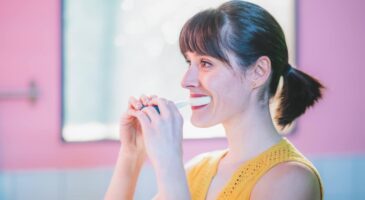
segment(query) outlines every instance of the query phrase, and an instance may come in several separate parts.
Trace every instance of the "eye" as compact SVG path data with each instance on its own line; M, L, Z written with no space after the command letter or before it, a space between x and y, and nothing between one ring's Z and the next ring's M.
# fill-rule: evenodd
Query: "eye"
M191 63L191 61L189 60L185 60L189 67L190 67Z
M205 60L201 60L201 67L206 68L211 68L212 66L211 62Z

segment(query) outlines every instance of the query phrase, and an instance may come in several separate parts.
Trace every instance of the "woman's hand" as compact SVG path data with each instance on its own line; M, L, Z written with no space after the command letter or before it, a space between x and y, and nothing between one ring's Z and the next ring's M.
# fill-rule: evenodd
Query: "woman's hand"
M152 164L154 167L158 185L158 195L159 199L177 199L175 200L183 199L185 200L190 199L190 195L182 159L182 139L183 119L174 103L166 99L154 97L148 104L148 106L139 111L131 111L131 115L135 116L138 120L141 126L143 138L147 154L150 159ZM152 106L157 104L160 113Z
M153 96L149 102L148 101L148 106L139 111L131 111L130 114L138 118L144 138L144 142L148 156L153 164L159 166L163 163L169 162L182 159L182 139L183 119L175 104L171 101ZM152 106L157 105L159 109L160 113Z
M139 174L141 170L143 163L145 159L145 151L143 138L142 134L142 130L137 118L129 113L134 113L142 107L142 104L147 105L148 98L144 95L138 100L132 97L129 99L128 108L126 112L122 115L120 123L120 135L121 147L114 172L109 186L104 199L107 200L112 200L123 199L132 200L133 198L135 189Z
M143 139L141 126L136 117L132 113L139 111L142 107L147 105L149 100L153 97L147 97L146 95L142 95L139 100L133 97L129 97L128 107L127 111L122 115L120 122L120 135L121 149L121 153L131 155L141 156L145 156L145 149Z

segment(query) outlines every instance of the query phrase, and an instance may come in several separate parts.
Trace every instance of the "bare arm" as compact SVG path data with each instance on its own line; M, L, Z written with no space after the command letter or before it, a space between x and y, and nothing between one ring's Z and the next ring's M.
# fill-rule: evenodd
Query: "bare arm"
M141 128L136 118L134 117L136 110L140 109L142 103L146 101L147 96L142 96L140 101L131 96L127 112L123 114L120 123L120 134L121 146L120 151L118 155L117 161L111 181L107 191L104 198L106 200L132 200L133 198L135 189L139 174L143 165L146 156L142 134Z
M183 119L174 103L165 99L155 97L150 101L150 105L157 105L159 109L158 113L155 108L151 106L142 109L142 112L136 113L136 116L141 124L145 143L146 151L155 171L158 187L158 195L157 199L162 200L172 200L170 199L179 200L190 200L190 194L187 183L185 171L182 159L182 137Z
M175 199L177 200L181 199L182 200L187 200L191 199L189 190L186 178L185 170L182 161L177 159L170 159L171 162L160 167L155 167L155 170L157 179L158 189L158 193L154 199L163 200Z
M185 169L184 175L186 178L188 173L189 174L197 164L203 160L208 154L209 153L204 153L196 156L187 162L184 167ZM156 194L156 196L152 199L154 200L158 200L162 199L162 195L160 194ZM189 197L186 199L191 199L191 195L189 190ZM186 182L185 182L186 184L188 183ZM187 184L186 186L188 187Z
M105 196L104 200L133 200L134 193L139 174L143 165L143 157L131 154L125 154L122 149L119 153L118 158L111 181Z

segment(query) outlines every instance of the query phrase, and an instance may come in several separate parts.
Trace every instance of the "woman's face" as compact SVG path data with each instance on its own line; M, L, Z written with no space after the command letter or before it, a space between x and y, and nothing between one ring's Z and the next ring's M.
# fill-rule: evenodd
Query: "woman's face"
M188 63L189 67L184 76L181 83L182 87L189 90L191 98L202 96L211 96L211 102L206 105L196 107L192 106L192 115L191 120L192 124L198 127L209 127L229 120L243 112L247 106L250 90L247 81L243 76L243 72L239 70L237 66L229 66L223 62L210 56L200 55L193 52L186 52L185 56Z

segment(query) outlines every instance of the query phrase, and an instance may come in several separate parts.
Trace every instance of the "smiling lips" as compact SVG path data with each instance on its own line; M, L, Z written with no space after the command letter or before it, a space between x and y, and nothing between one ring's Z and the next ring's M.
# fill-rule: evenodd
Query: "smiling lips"
M197 106L191 106L192 111L193 110L196 110L206 106L209 104L205 104L207 105Z
M190 98L192 99L202 97L206 97L209 95L199 94L190 94ZM196 110L204 107L208 105L209 103L208 104L196 106L191 106L192 111L193 110Z

